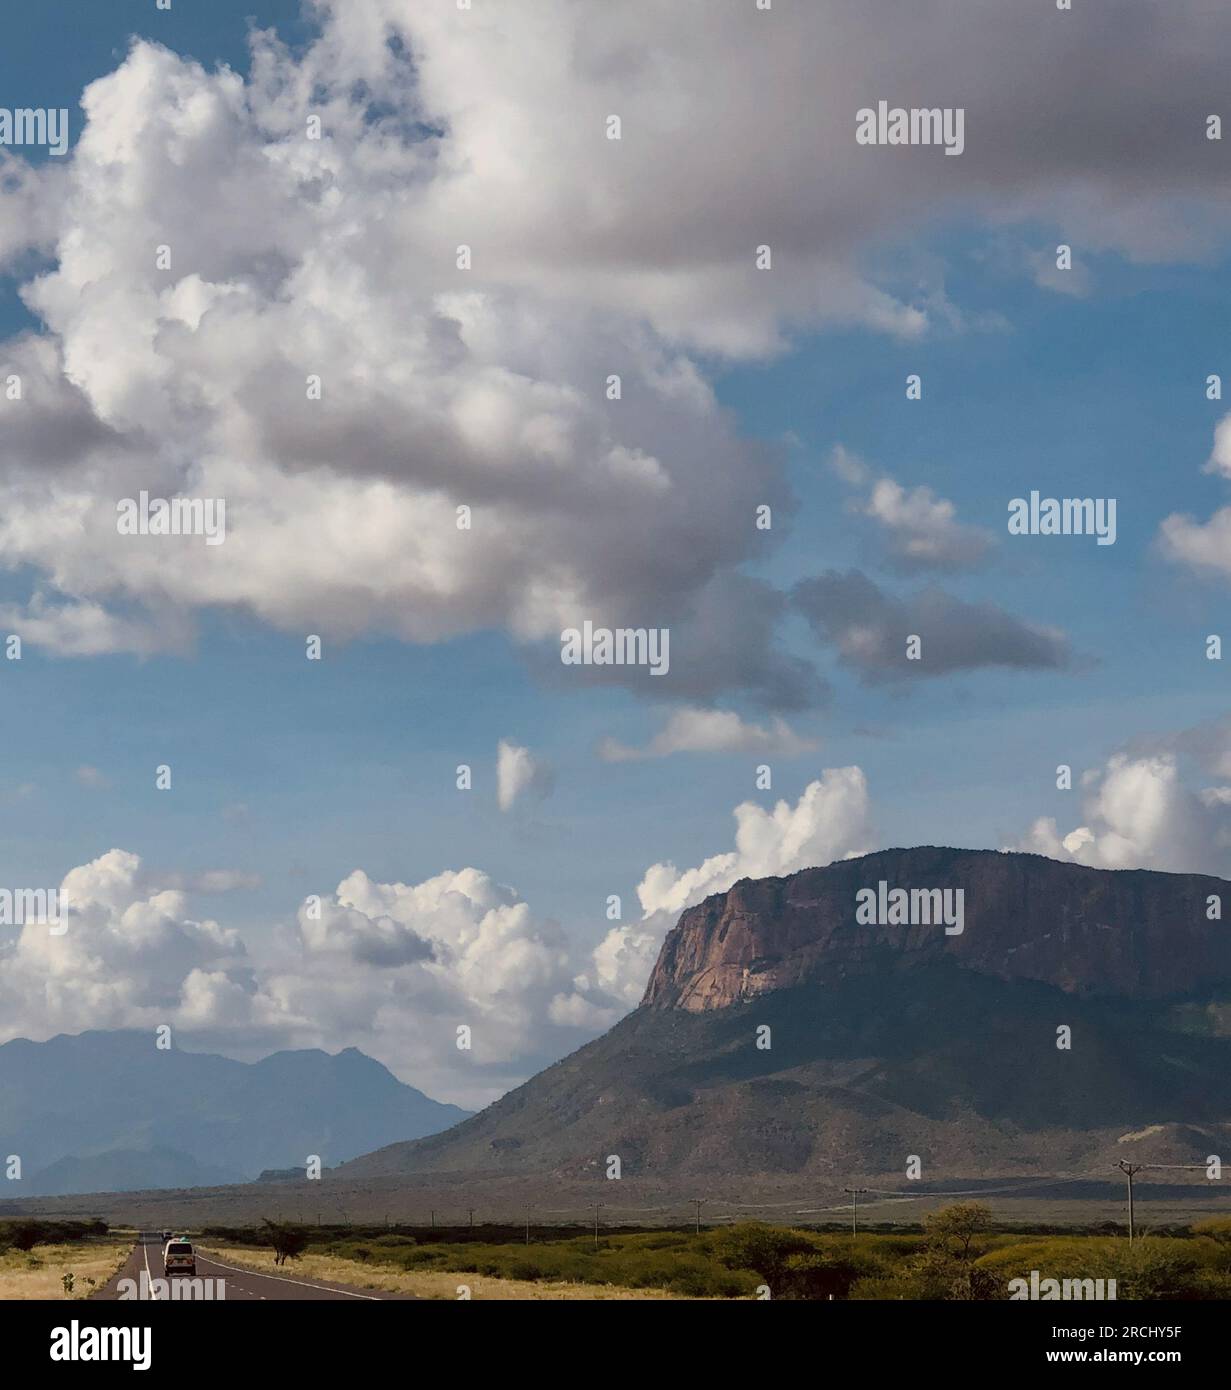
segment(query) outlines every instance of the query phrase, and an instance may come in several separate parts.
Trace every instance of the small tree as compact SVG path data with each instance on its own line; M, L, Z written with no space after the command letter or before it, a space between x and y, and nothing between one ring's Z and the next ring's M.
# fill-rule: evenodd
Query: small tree
M927 1246L941 1248L962 1260L972 1259L971 1246L975 1238L991 1229L992 1215L990 1209L980 1203L961 1203L932 1212L925 1220L925 1233Z
M13 1245L20 1251L27 1252L33 1249L43 1236L43 1230L37 1222L18 1222L13 1225L11 1232Z
M275 1266L284 1265L289 1258L298 1258L308 1245L308 1233L300 1227L287 1224L277 1223L265 1218L263 1222L265 1238L275 1251Z
M979 1203L962 1203L933 1212L926 1220L924 1249L916 1262L915 1271L926 1291L924 1296L948 1300L985 1300L1004 1296L1004 1279L1000 1276L975 1264L980 1252L975 1240L992 1228L991 1210Z

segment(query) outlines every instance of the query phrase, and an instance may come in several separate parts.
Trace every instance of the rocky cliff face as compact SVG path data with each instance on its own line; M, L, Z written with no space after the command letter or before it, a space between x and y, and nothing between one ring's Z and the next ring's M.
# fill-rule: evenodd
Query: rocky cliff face
M946 960L997 979L1039 981L1075 994L1161 999L1231 982L1231 920L1209 920L1208 900L1216 896L1231 915L1231 883L1211 877L1142 871L1095 870L1034 855L925 847L881 852L780 878L746 880L686 911L666 939L642 1003L697 1012L718 1009L784 988L829 982L883 968L894 970ZM963 890L962 932L947 933L944 924L857 921L859 891L894 890Z

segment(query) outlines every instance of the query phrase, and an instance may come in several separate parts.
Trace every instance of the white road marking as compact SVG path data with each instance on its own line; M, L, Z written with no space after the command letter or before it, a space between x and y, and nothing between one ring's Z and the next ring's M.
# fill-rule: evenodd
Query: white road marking
M379 1296L370 1295L313 1284L302 1280L297 1280L262 1273L248 1269L227 1265L219 1261L207 1258L198 1252L197 1258L199 1263L211 1264L238 1273L261 1279L269 1279L346 1296L374 1301L382 1301Z
M147 1287L149 1291L149 1296L151 1301L157 1301L157 1295L153 1287L152 1277L148 1259L148 1243L145 1239L145 1233L141 1231L141 1241L145 1266L145 1270L147 1277Z

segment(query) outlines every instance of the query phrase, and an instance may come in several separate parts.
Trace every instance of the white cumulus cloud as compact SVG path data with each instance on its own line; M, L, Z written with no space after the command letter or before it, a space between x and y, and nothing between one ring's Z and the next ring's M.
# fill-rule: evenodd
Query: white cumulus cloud
M1082 824L1063 832L1052 817L1038 818L1015 848L1106 869L1150 868L1170 871L1224 874L1231 868L1231 812L1225 788L1191 789L1184 780L1176 755L1168 750L1141 754L1117 753L1082 781Z
M623 744L612 738L603 739L596 750L603 760L613 762L663 758L678 753L746 753L792 757L817 750L819 741L797 734L781 716L762 724L746 721L733 711L688 706L672 712L647 745L640 748Z
M858 494L850 504L852 511L875 522L886 563L903 574L924 571L958 571L976 567L986 558L994 543L989 531L958 522L953 502L935 495L928 486L905 487L890 475L876 475L866 463L840 444L830 452L830 469Z
M728 888L741 878L781 875L870 851L874 846L870 801L865 776L859 767L825 769L820 778L810 782L794 805L782 799L769 811L750 801L735 807L735 850L712 856L696 867L681 871L672 863L656 863L647 870L636 891L644 914L641 921L613 927L594 952L594 974L603 991L633 1006L639 1001L664 937L684 909Z
M497 799L500 810L508 812L521 795L532 792L541 797L550 791L554 779L550 768L533 754L529 748L501 739L498 744L497 757Z

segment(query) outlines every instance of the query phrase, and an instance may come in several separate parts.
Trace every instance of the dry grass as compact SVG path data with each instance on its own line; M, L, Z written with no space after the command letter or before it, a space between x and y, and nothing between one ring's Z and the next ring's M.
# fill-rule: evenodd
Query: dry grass
M274 1267L272 1252L261 1247L198 1246L202 1253L238 1267L307 1281L409 1294L425 1299L459 1299L459 1287L468 1287L472 1300L678 1300L681 1296L654 1289L637 1289L572 1282L554 1282L502 1279L471 1272L403 1271L391 1266L376 1266L334 1256L307 1253L283 1267Z
M37 1246L29 1252L10 1250L0 1256L0 1300L60 1300L85 1298L112 1277L124 1263L131 1251L132 1242L93 1241L84 1243ZM65 1292L61 1279L67 1273L74 1274L74 1288L71 1294ZM96 1280L94 1286L86 1282L88 1278Z

